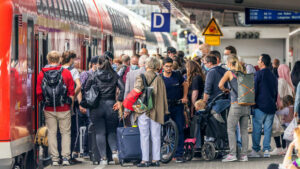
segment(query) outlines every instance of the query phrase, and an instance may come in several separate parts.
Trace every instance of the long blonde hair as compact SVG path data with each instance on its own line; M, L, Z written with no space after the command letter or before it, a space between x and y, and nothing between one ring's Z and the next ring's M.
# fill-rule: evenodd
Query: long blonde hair
M247 73L246 72L242 64L241 64L236 56L230 55L229 57L228 55L227 62L227 63L232 65L234 67L235 71L239 71L243 73Z

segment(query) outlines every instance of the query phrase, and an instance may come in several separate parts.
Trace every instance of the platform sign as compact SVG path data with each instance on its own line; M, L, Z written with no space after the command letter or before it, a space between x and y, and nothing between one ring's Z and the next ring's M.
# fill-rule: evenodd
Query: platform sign
M300 12L282 11L272 10L260 9L246 8L245 13L245 17L246 24L300 24Z
M221 41L220 38L220 36L223 36L223 34L215 19L213 18L212 18L206 27L202 34L203 35L205 36L205 43L206 43L212 46L219 46Z
M189 33L187 37L187 43L190 44L197 44L197 36L193 33Z
M170 25L171 17L170 13L161 13L153 12L151 15L151 32L170 32Z

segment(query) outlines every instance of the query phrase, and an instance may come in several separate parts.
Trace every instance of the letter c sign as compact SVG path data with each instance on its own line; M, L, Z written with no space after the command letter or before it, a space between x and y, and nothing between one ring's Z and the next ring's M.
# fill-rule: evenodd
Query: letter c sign
M153 12L151 16L151 32L170 32L170 13L159 13Z

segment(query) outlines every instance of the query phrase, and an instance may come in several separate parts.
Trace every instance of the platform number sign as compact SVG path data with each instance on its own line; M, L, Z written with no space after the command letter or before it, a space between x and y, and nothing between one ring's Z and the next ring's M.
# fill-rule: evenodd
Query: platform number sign
M190 44L196 44L197 42L197 37L194 33L190 33L189 35L188 33L187 39L187 43Z
M171 17L170 13L161 13L153 12L151 15L151 32L170 32L170 21Z

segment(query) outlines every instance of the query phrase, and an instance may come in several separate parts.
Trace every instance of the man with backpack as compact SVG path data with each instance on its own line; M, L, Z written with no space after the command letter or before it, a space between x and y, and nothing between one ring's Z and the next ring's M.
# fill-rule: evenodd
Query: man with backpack
M274 75L269 68L271 65L271 57L267 54L262 54L258 61L258 65L260 70L255 73L255 101L256 103L254 111L253 120L253 124L252 143L253 141L252 151L249 157L260 157L259 152L261 148L260 145L262 126L264 126L264 135L263 148L264 156L262 157L269 158L270 156L271 145L270 147L272 130L272 126L274 118L274 115L276 111L276 103L278 91L278 83L277 79Z
M176 160L176 162L181 163L185 162L185 158L183 157L184 149L184 127L185 123L184 110L184 103L187 103L188 85L185 81L180 72L176 72L172 71L173 64L173 60L168 57L163 60L163 69L164 71L162 75L166 88L168 104L168 109L170 113L170 117L174 120L177 126L179 135L178 145L175 156Z
M59 155L57 147L57 130L59 125L60 132L62 136L62 153L61 151L63 165L70 165L69 161L70 157L70 148L71 140L70 136L71 132L71 105L74 99L75 92L74 89L74 82L71 75L70 71L59 66L60 54L56 51L52 51L47 54L48 65L45 66L39 74L37 78L37 84L36 89L38 100L43 102L44 106L45 106L44 110L46 125L48 129L48 136L49 152L52 157L52 165L57 166L59 165Z

